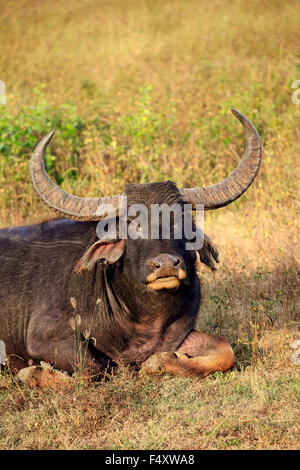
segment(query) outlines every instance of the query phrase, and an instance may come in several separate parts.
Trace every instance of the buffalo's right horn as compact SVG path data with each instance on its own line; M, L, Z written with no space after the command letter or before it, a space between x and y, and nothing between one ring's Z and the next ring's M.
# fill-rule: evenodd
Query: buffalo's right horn
M54 135L54 131L47 134L39 143L36 148L31 159L30 166L30 174L33 186L38 195L48 207L67 218L83 221L94 221L101 220L106 214L106 206L110 205L118 211L119 207L119 195L99 198L83 198L72 195L62 190L50 179L45 170L44 157L47 146Z

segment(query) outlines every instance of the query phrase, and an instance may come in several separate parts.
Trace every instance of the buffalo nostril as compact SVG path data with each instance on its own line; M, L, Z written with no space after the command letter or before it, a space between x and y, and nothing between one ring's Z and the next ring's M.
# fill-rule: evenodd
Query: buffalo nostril
M150 269L155 272L159 272L160 274L173 275L177 275L178 270L182 265L183 261L180 256L173 255L166 253L162 253L154 258L148 259L147 264Z

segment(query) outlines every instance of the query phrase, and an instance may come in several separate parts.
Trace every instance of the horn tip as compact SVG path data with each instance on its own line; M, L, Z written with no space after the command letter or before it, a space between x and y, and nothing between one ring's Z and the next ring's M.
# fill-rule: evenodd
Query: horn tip
M41 156L41 158L43 158L45 150L47 146L51 140L55 132L56 131L52 130L38 143L34 151L32 158L36 158L37 155Z
M230 109L233 114L237 116L240 116L241 114L239 111L234 108L232 108Z
M49 132L46 137L46 139L47 137L50 141L54 135L56 131L54 130L53 130Z
M48 132L46 136L41 140L41 142L45 142L47 146L48 144L51 140L54 134L55 134L55 130L51 130L53 131Z
M253 126L250 120L243 114L236 109L235 108L231 108L231 111L237 118L242 124L245 127L246 124L249 124Z
M55 134L55 130L53 130L49 132L48 133L39 143L37 147L38 149L39 147L40 146L47 146L51 140L54 134Z

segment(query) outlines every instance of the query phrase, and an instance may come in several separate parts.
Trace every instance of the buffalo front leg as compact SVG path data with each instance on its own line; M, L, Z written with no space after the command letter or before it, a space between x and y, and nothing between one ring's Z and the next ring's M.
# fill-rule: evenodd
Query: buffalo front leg
M80 334L76 334L72 329L61 326L60 329L55 327L55 322L50 324L45 323L41 325L39 322L33 322L29 325L26 344L28 356L36 361L44 361L52 365L56 368L67 372L71 374L74 372L80 372L87 376L99 373L105 369L105 365L100 353L97 358L90 348L88 340L84 340Z
M223 338L219 336L214 336L204 332L192 331L177 350L173 352L165 352L157 353L149 357L142 367L143 370L149 373L169 373L174 375L185 376L197 375L201 377L204 377L217 371L225 371L231 368L235 361L233 350L227 341Z
M76 372L87 379L97 376L105 370L104 364L93 356L93 355L87 348L87 344L83 344L78 341L74 341L70 338L62 338L55 341L50 341L47 343L40 343L36 338L32 341L28 341L27 349L30 356L41 364L35 365L21 369L17 375L20 381L30 386L34 386L42 388L47 387L71 387L72 383L72 378L64 374ZM50 364L56 368L54 370Z

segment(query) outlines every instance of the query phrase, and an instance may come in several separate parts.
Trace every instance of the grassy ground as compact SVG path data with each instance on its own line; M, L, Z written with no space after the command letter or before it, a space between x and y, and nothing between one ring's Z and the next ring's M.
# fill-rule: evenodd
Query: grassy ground
M165 0L124 2L87 0L61 1L53 8L51 1L19 0L17 10L14 1L7 0L0 10L0 79L6 82L6 106L0 106L0 225L6 227L53 217L36 198L29 181L28 164L31 153L38 139L51 129L58 130L47 155L47 170L62 187L79 195L99 196L122 191L124 182L140 182L172 179L181 187L214 183L223 178L236 166L244 147L243 131L228 109L233 106L251 118L259 130L264 146L264 160L255 183L240 200L228 207L206 215L206 231L220 248L222 261L216 276L203 268L200 273L204 298L198 321L199 328L227 336L238 358L234 370L224 375L218 374L204 380L167 377L141 377L124 368L109 381L89 387L74 385L74 389L60 392L32 390L18 384L7 374L0 375L0 448L13 449L77 448L124 449L299 448L299 370L291 360L293 340L299 339L299 233L298 202L300 135L300 106L292 103L293 81L300 78L300 15L298 1L169 1Z

